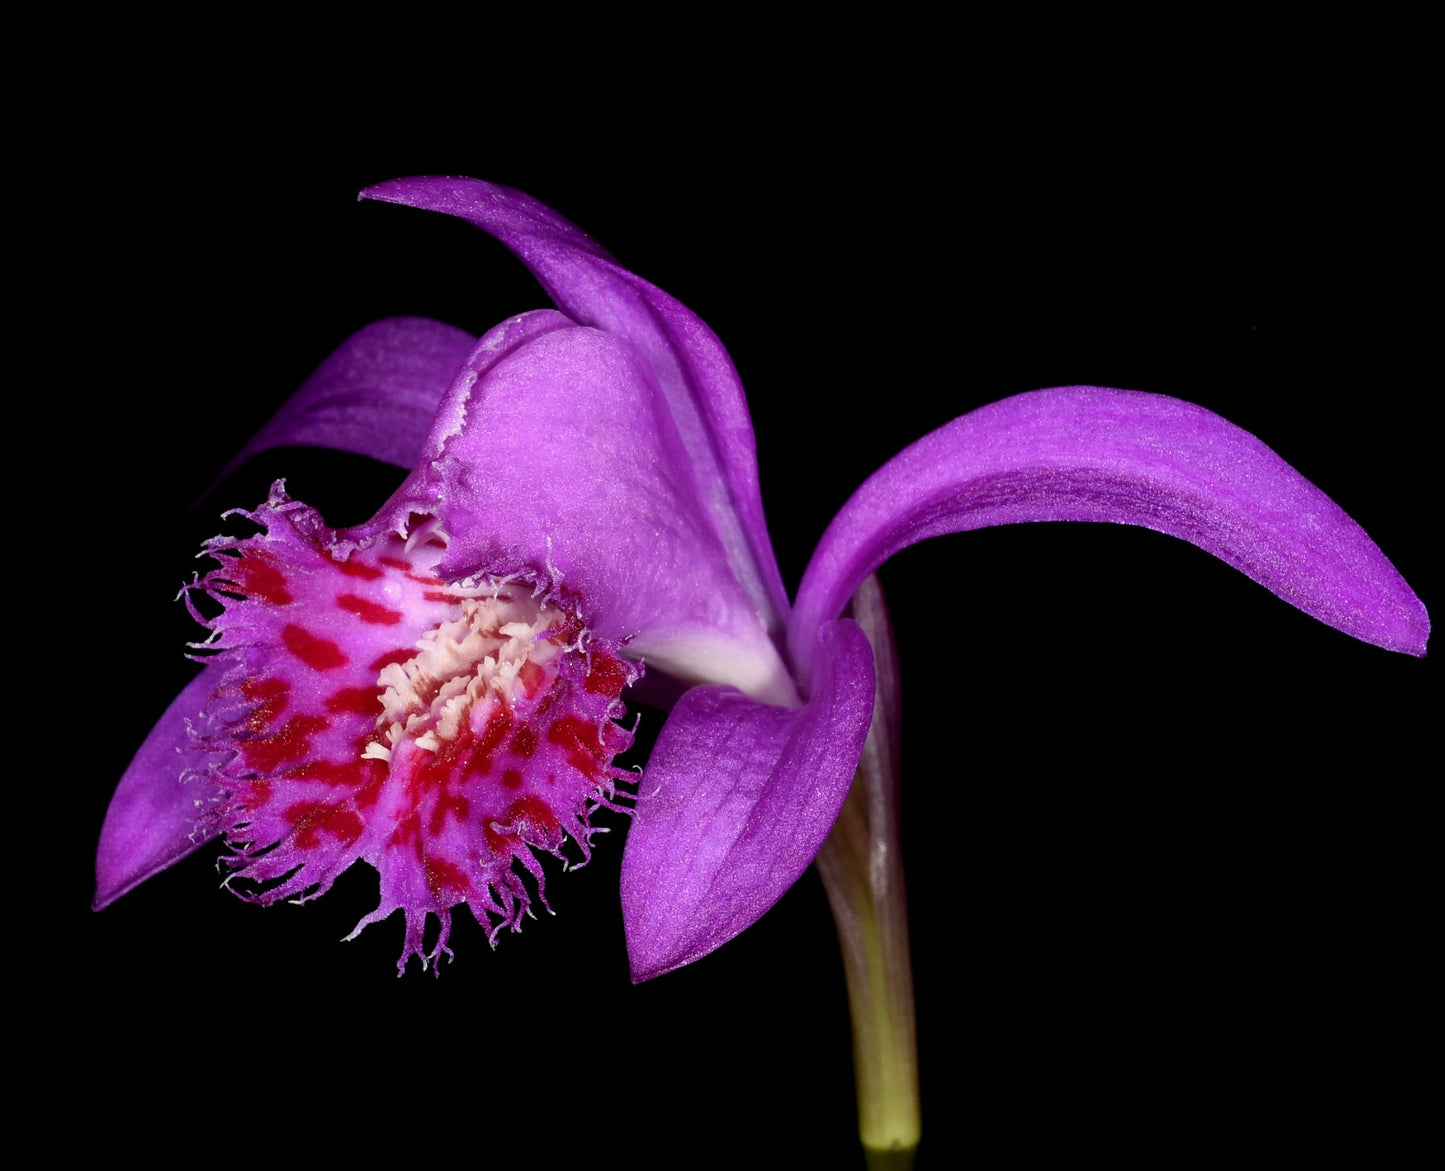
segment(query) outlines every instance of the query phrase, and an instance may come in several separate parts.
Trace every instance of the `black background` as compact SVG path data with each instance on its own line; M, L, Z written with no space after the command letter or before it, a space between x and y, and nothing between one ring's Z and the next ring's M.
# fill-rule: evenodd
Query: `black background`
M263 1151L395 1140L480 1160L504 1146L569 1161L604 1147L643 1165L854 1160L846 1006L827 907L811 872L756 928L692 967L637 988L629 984L616 889L625 820L583 871L550 875L551 916L491 950L459 914L453 966L397 980L398 922L337 942L375 903L375 881L359 866L318 903L259 910L218 891L211 847L93 916L89 860L114 780L190 669L180 653L192 630L174 596L222 508L257 504L274 475L339 525L366 519L396 478L365 461L302 451L264 456L192 512L188 507L251 432L350 331L389 314L433 315L476 333L545 299L519 263L467 224L353 198L367 184L410 173L466 174L513 185L549 203L706 320L728 346L750 394L770 526L790 591L829 518L868 471L926 431L993 399L1042 386L1089 382L1171 394L1208 406L1265 440L1361 521L1429 605L1435 596L1434 369L1424 369L1426 315L1407 286L1423 256L1424 201L1407 125L1360 106L1349 83L1321 75L1308 100L1265 94L1259 62L1242 57L1181 83L1130 61L1041 80L1029 67L1001 88L920 75L885 87L866 70L744 95L733 73L610 74L595 90L559 96L539 70L520 87L474 71L401 83L382 48L345 83L292 84L302 59L209 79L206 66L119 82L60 137L55 168L23 190L42 216L60 210L42 305L63 331L42 405L68 439L19 507L68 584L46 662L61 661L44 778L66 810L41 797L45 945L28 945L67 1060L39 1068L61 1094L76 1083L118 1148L159 1141ZM1386 653L1319 626L1198 550L1141 529L1050 525L972 533L904 552L883 570L900 639L905 703L905 844L913 916L929 1166L982 1149L1224 1150L1261 1125L1267 1144L1379 1142L1419 1111L1418 1089L1398 1071L1420 1029L1431 804L1422 754L1433 738L1435 664Z

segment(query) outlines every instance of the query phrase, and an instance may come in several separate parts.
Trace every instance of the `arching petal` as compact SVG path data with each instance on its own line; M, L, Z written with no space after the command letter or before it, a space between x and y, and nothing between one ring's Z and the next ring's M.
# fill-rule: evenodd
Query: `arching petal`
M415 465L438 405L477 339L461 329L425 318L393 318L374 322L351 336L331 354L229 464L217 482L263 450L290 445L311 445L362 455L408 469Z
M401 525L411 513L435 513L451 540L439 571L450 580L520 566L553 572L582 598L598 636L627 643L628 653L688 682L725 682L772 703L796 700L785 670L712 524L683 443L649 365L626 338L578 325L551 310L521 315L490 331L478 344L441 407L417 469L372 524L353 531L358 537Z
M522 192L472 179L425 177L391 181L363 191L363 197L428 209L460 217L496 237L527 265L559 308L572 320L627 338L651 367L668 404L704 501L723 545L756 610L777 637L788 606L763 519L752 427L741 385L725 349L705 323L668 294L617 265L602 247L558 214Z
M843 805L868 729L874 702L872 658L866 637L851 620L825 626L821 634L811 701L804 707L787 709L760 704L724 687L699 687L687 693L673 711L651 755L627 843L622 872L622 903L634 982L648 979L696 960L745 930L776 902L815 857Z
M204 789L181 782L183 768L201 766L203 757L182 758L192 744L189 722L195 720L225 674L223 668L212 665L187 685L162 715L127 768L111 800L102 828L96 861L96 890L92 908L99 911L150 877L182 860L216 834L209 833L192 837L197 819L197 802Z
M864 577L895 552L928 537L994 525L1034 521L1075 520L1133 524L1178 536L1212 553L1309 615L1368 643L1423 656L1430 626L1425 608L1374 543L1339 507L1256 438L1206 409L1165 396L1090 387L1069 387L1022 394L962 416L911 446L874 474L845 505L820 542L800 588L791 638L801 671L811 657L811 632L837 615Z

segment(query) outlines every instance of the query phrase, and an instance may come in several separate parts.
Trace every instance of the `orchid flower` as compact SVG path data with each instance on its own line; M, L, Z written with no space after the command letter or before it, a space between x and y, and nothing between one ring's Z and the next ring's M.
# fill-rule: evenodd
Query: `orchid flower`
M237 458L289 443L335 447L414 470L368 523L336 530L277 485L261 507L238 515L258 531L209 543L216 564L184 596L210 635L198 646L207 666L162 716L122 779L105 822L97 862L97 909L220 834L232 848L226 862L255 901L318 897L357 859L379 870L382 898L356 929L402 910L406 926L402 962L446 956L450 910L464 903L491 934L520 923L543 879L536 852L591 851L591 814L624 798L614 757L630 743L619 700L627 689L672 680L677 697L638 787L621 888L634 979L647 979L702 957L755 922L817 857L850 788L874 711L874 653L844 609L871 572L900 549L934 535L1025 521L1086 520L1146 526L1194 542L1323 622L1383 648L1423 655L1429 628L1424 608L1376 546L1339 508L1255 438L1202 408L1158 395L1078 386L1019 395L958 418L893 458L860 488L825 533L790 607L764 525L750 420L730 358L707 326L669 295L623 269L586 235L527 195L479 181L429 178L382 184L363 196L457 215L497 237L526 263L558 307L508 319L479 339L421 318L380 321L346 341ZM428 914L443 924L429 952L422 941Z

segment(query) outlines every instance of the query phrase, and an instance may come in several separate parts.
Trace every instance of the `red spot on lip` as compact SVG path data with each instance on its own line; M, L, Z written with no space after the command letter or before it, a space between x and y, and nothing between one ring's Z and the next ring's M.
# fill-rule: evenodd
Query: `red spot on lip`
M428 590L423 593L424 599L428 601L454 603L460 600L460 599L441 590Z
M500 859L510 856L512 850L512 843L517 840L513 835L503 834L493 829L491 823L492 819L488 818L483 826L484 837L487 845L493 856Z
M551 725L548 732L548 741L567 750L567 764L585 776L594 777L600 772L599 764L606 761L610 754L603 743L597 726L575 716L568 715L560 718Z
M402 613L353 594L344 594L337 598L338 605L344 610L357 616L364 622L377 625L395 625L400 623L403 617Z
M470 812L470 801L466 798L444 792L432 812L429 824L429 832L434 836L441 834L445 827L446 817L449 812L455 814L457 821L464 825Z
M325 700L326 710L333 714L351 714L374 717L379 714L379 688L359 688L349 687L338 690Z
M290 691L290 685L279 678L267 678L251 677L243 681L240 690L247 698L261 700Z
M538 746L537 735L531 726L524 724L518 728L511 741L510 748L516 754L523 757L530 757L535 753Z
M336 568L345 575L359 578L365 580L375 580L384 576L384 569L368 565L356 560L347 560L336 563Z
M365 827L363 820L354 810L320 802L298 802L284 811L282 816L295 827L293 843L299 849L313 849L321 845L320 834L323 830L345 845L352 845L361 837Z
M355 804L358 809L368 809L377 803L388 774L388 769L384 763L375 759L357 759L348 766L353 776L361 777L361 786L354 794Z
M329 728L329 722L321 716L297 714L291 717L274 734L241 743L240 749L248 767L262 774L272 773L283 763L301 758L311 750L310 737Z
M290 689L289 684L278 678L250 678L242 683L240 689L243 696L255 701L257 705L245 719L246 729L257 734L280 715L287 705Z
M613 657L594 652L591 661L591 668L584 682L584 691L616 698L628 681L628 672L622 663Z
M218 574L219 579L231 583L241 594L276 605L286 605L294 600L287 587L287 580L282 570L263 552L249 552L230 561Z
M288 624L282 631L282 639L287 649L307 665L318 671L331 670L345 665L350 660L334 641L320 637L296 624Z
M561 836L560 821L545 801L533 794L518 799L507 810L507 820L515 829L517 834L528 844L539 844L547 848L555 846Z
M284 779L312 781L334 787L347 787L351 789L358 808L367 808L375 802L386 774L384 762L373 759L358 758L340 764L322 759L287 768L281 775Z
M251 784L242 799L242 807L249 812L253 812L265 806L271 800L272 788L271 783L266 781L258 781Z
M513 729L515 718L510 708L505 706L499 706L491 714L481 733L477 738L465 771L465 775L486 775L490 770L492 753L501 746Z
M410 571L413 564L406 560L392 557L383 556L379 559L383 565L401 571Z
M380 656L369 665L368 670L372 672L379 672L389 665L405 663L416 657L417 652L410 648L399 648Z
M523 776L517 769L508 769L503 771L502 780L504 787L511 789L517 789L521 787L523 783Z
M459 893L470 891L471 885L464 871L458 866L443 859L428 857L423 866L425 881L434 898L442 899L444 889Z

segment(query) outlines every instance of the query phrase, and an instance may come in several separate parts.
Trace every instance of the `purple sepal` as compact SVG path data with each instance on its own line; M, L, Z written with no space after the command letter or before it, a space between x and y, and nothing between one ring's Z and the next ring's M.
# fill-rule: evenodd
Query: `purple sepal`
M811 658L812 631L838 615L864 577L900 549L932 536L1008 523L1073 520L1134 524L1180 537L1217 556L1306 613L1366 643L1423 656L1430 627L1425 608L1367 534L1327 497L1258 439L1206 409L1167 396L1091 387L1068 387L1021 394L972 412L933 432L888 462L855 493L826 531L800 586L790 644L801 672Z
M465 178L419 177L386 182L364 191L360 196L435 211L461 218L494 236L522 260L562 312L573 321L627 339L644 359L663 394L714 527L753 606L776 637L789 608L764 521L759 489L754 435L741 383L726 350L708 326L674 297L618 265L600 245L552 209L524 193L502 186Z
M205 757L190 751L194 745L189 721L196 720L225 673L222 667L212 665L191 681L168 707L128 766L111 800L102 828L96 859L96 889L92 909L99 911L150 877L176 863L218 835L213 829L196 832L199 815L198 802L203 804L209 795L209 786L182 784L181 775L186 768L204 768Z
M647 980L698 959L746 929L779 899L813 860L836 819L850 786L871 718L874 696L872 657L866 637L853 621L825 625L820 634L810 703L800 708L781 708L758 703L729 688L710 686L691 689L674 709L650 757L624 855L621 892L633 981Z
M217 483L259 452L290 444L316 446L362 455L404 468L415 466L440 401L477 340L471 335L450 325L421 317L383 319L363 327L340 345L229 463Z
M347 539L365 543L404 526L412 515L436 515L450 542L437 570L447 581L525 564L552 575L586 599L594 634L626 645L629 654L681 679L732 684L759 698L785 703L794 699L785 670L715 526L708 499L650 365L626 338L577 324L554 310L539 310L510 319L486 333L466 359L438 409L415 471L372 521L348 531Z

